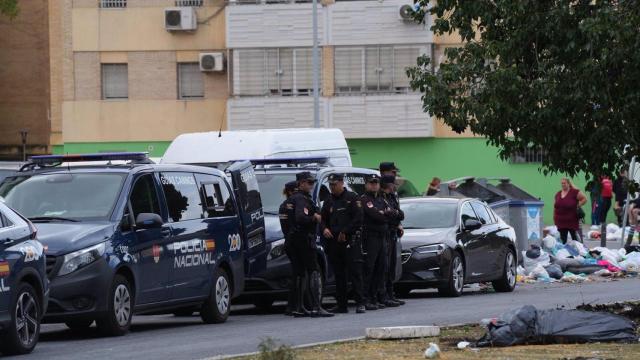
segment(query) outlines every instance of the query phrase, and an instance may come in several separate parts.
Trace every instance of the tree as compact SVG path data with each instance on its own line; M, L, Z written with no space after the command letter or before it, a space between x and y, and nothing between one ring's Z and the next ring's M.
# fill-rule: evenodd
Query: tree
M433 73L430 59L425 56L419 58L417 66L408 70L412 87L422 92L423 109L431 115L439 118L456 132L470 131L487 138L488 143L498 147L501 158L506 159L518 151L533 147L543 149L545 153L541 169L544 173L565 173L572 177L584 172L588 178L601 174L615 174L631 156L640 155L640 50L640 1L629 0L439 0L429 5L429 0L419 0L420 9L413 16L422 23L429 14L435 17L432 29L436 35L459 33L463 41L462 47L445 49L446 61Z
M15 18L18 15L19 11L18 4L18 0L0 0L0 14L3 15L7 16L11 19Z

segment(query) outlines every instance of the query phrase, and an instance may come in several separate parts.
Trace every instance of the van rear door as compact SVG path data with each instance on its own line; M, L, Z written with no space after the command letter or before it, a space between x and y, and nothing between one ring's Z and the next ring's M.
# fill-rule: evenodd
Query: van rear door
M248 161L243 161L232 164L227 170L232 180L232 186L237 200L239 213L242 225L242 246L245 256L245 276L250 277L266 269L266 260L267 254L266 249L264 216L258 183L254 171L252 164Z

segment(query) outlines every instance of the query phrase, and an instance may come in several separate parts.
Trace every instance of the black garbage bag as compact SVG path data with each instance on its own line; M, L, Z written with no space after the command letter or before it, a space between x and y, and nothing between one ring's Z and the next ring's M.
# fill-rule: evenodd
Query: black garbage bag
M626 341L637 341L636 326L634 322L624 317L608 313L597 313L578 310L538 310L530 304L502 315L499 319L491 322L488 327L488 331L481 339L476 342L477 347L499 346L500 347L524 344L582 343L591 342Z
M545 267L545 269L549 275L549 277L553 278L557 280L561 279L564 275L564 274L560 265L556 264L552 264Z

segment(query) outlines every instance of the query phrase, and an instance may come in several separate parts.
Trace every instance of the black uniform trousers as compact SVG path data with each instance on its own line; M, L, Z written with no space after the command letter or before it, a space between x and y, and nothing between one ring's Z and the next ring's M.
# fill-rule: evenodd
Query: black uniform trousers
M319 267L316 254L316 250L310 239L304 236L291 236L291 240L285 244L285 252L289 259L292 265L293 277L298 276L303 277L308 273L319 270Z
M327 252L335 275L336 287L336 298L338 307L346 308L348 304L348 282L350 281L354 295L354 299L357 305L365 305L366 299L363 290L363 265L364 261L363 257L361 240L357 237L353 237L344 242L337 242L336 239L326 239Z
M395 229L389 232L387 238L387 253L385 267L385 286L384 290L385 294L387 300L394 299L394 288L393 288L396 277L397 255L397 249L398 237Z
M364 236L363 243L366 254L365 259L365 276L364 287L368 302L374 304L384 300L384 287L385 275L384 273L387 254L387 239L386 241L387 231L378 231L366 230Z

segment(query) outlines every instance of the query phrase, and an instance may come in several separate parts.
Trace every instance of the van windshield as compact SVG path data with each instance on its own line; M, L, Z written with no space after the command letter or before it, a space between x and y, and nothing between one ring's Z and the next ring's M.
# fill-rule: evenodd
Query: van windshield
M277 215L280 205L285 199L283 192L284 187L287 182L296 180L296 173L276 174L255 173L259 184L260 193L262 200L263 209L266 214Z
M29 219L63 219L79 221L84 220L106 220L110 216L122 187L126 175L113 173L59 173L28 176L22 176L7 178L0 186L0 196L4 198L5 204L14 209Z

